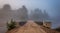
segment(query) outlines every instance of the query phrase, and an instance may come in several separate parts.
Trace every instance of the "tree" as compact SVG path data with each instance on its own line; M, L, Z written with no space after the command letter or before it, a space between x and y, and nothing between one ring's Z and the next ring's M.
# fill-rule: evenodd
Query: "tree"
M18 16L20 20L27 20L28 18L28 11L25 5L23 5L21 9L20 7L18 10Z
M38 8L36 8L32 14L30 15L32 15L32 19L35 20L42 20L43 16L43 15L42 11Z
M5 4L3 7L4 10L11 10L11 6L9 4Z
M44 20L47 19L49 19L49 16L47 12L46 11L45 9L44 11L44 17L43 15Z
M15 20L14 22L12 18L10 23L7 22L7 29L10 30L16 27L16 25Z

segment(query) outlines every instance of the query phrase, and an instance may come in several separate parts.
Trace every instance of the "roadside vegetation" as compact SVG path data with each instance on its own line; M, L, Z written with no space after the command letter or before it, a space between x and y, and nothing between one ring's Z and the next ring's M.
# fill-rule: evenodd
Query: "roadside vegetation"
M15 20L14 22L12 18L10 22L11 23L7 22L7 29L10 30L15 28L16 27L16 23Z
M53 29L60 32L60 27L57 28Z

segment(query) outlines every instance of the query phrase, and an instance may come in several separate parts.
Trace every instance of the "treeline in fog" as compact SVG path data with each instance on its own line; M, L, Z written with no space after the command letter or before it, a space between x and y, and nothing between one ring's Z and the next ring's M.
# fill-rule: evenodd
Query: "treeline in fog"
M28 15L29 10L27 9L25 5L24 4L21 8L14 10L12 10L11 6L8 4L6 4L3 6L4 7L0 9L0 18L4 20L8 20L12 18L15 20L30 20L28 19L33 20L39 20L37 21L44 20L48 20L49 18L49 16L47 12L45 11L47 10L43 10L43 13L41 9L37 8L31 11L29 16L29 13Z

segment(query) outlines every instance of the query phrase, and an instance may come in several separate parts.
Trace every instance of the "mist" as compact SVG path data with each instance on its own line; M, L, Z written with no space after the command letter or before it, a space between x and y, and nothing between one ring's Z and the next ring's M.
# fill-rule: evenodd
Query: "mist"
M33 12L36 8L39 8L40 10L43 10L41 12L44 13L44 10L47 10L45 11L49 17L48 19L51 20L53 24L53 28L60 26L60 0L0 0L0 6L1 8L0 8L1 10L0 10L0 20L3 23L3 22L6 22L9 21L9 19L10 19L12 18L16 20L20 20L20 16L19 16L20 14L18 13L18 9L22 8L23 5L25 5L28 11L28 15L31 15L32 12L35 13ZM10 11L4 11L3 8L5 4L9 4L11 6L11 10ZM31 12L31 10L33 11ZM39 18L41 18L40 16ZM39 14L40 15L40 13ZM2 3L2 4L1 3ZM18 15L19 14L19 15ZM41 14L42 15L42 14ZM30 17L29 17L30 18ZM40 19L39 19L40 20ZM4 20L4 21L3 20ZM3 21L3 22L2 21Z

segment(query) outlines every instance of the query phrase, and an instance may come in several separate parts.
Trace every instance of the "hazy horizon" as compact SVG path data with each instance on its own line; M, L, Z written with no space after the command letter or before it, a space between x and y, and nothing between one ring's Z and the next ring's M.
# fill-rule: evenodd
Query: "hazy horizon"
M16 10L17 9L21 8L23 4L24 5L25 5L29 12L32 10L35 10L33 9L38 8L42 10L42 11L46 10L46 11L52 19L54 22L54 26L60 25L60 0L0 0L0 5L1 9L5 4L7 4L11 5L12 9ZM15 11L15 13L16 13L16 12Z

